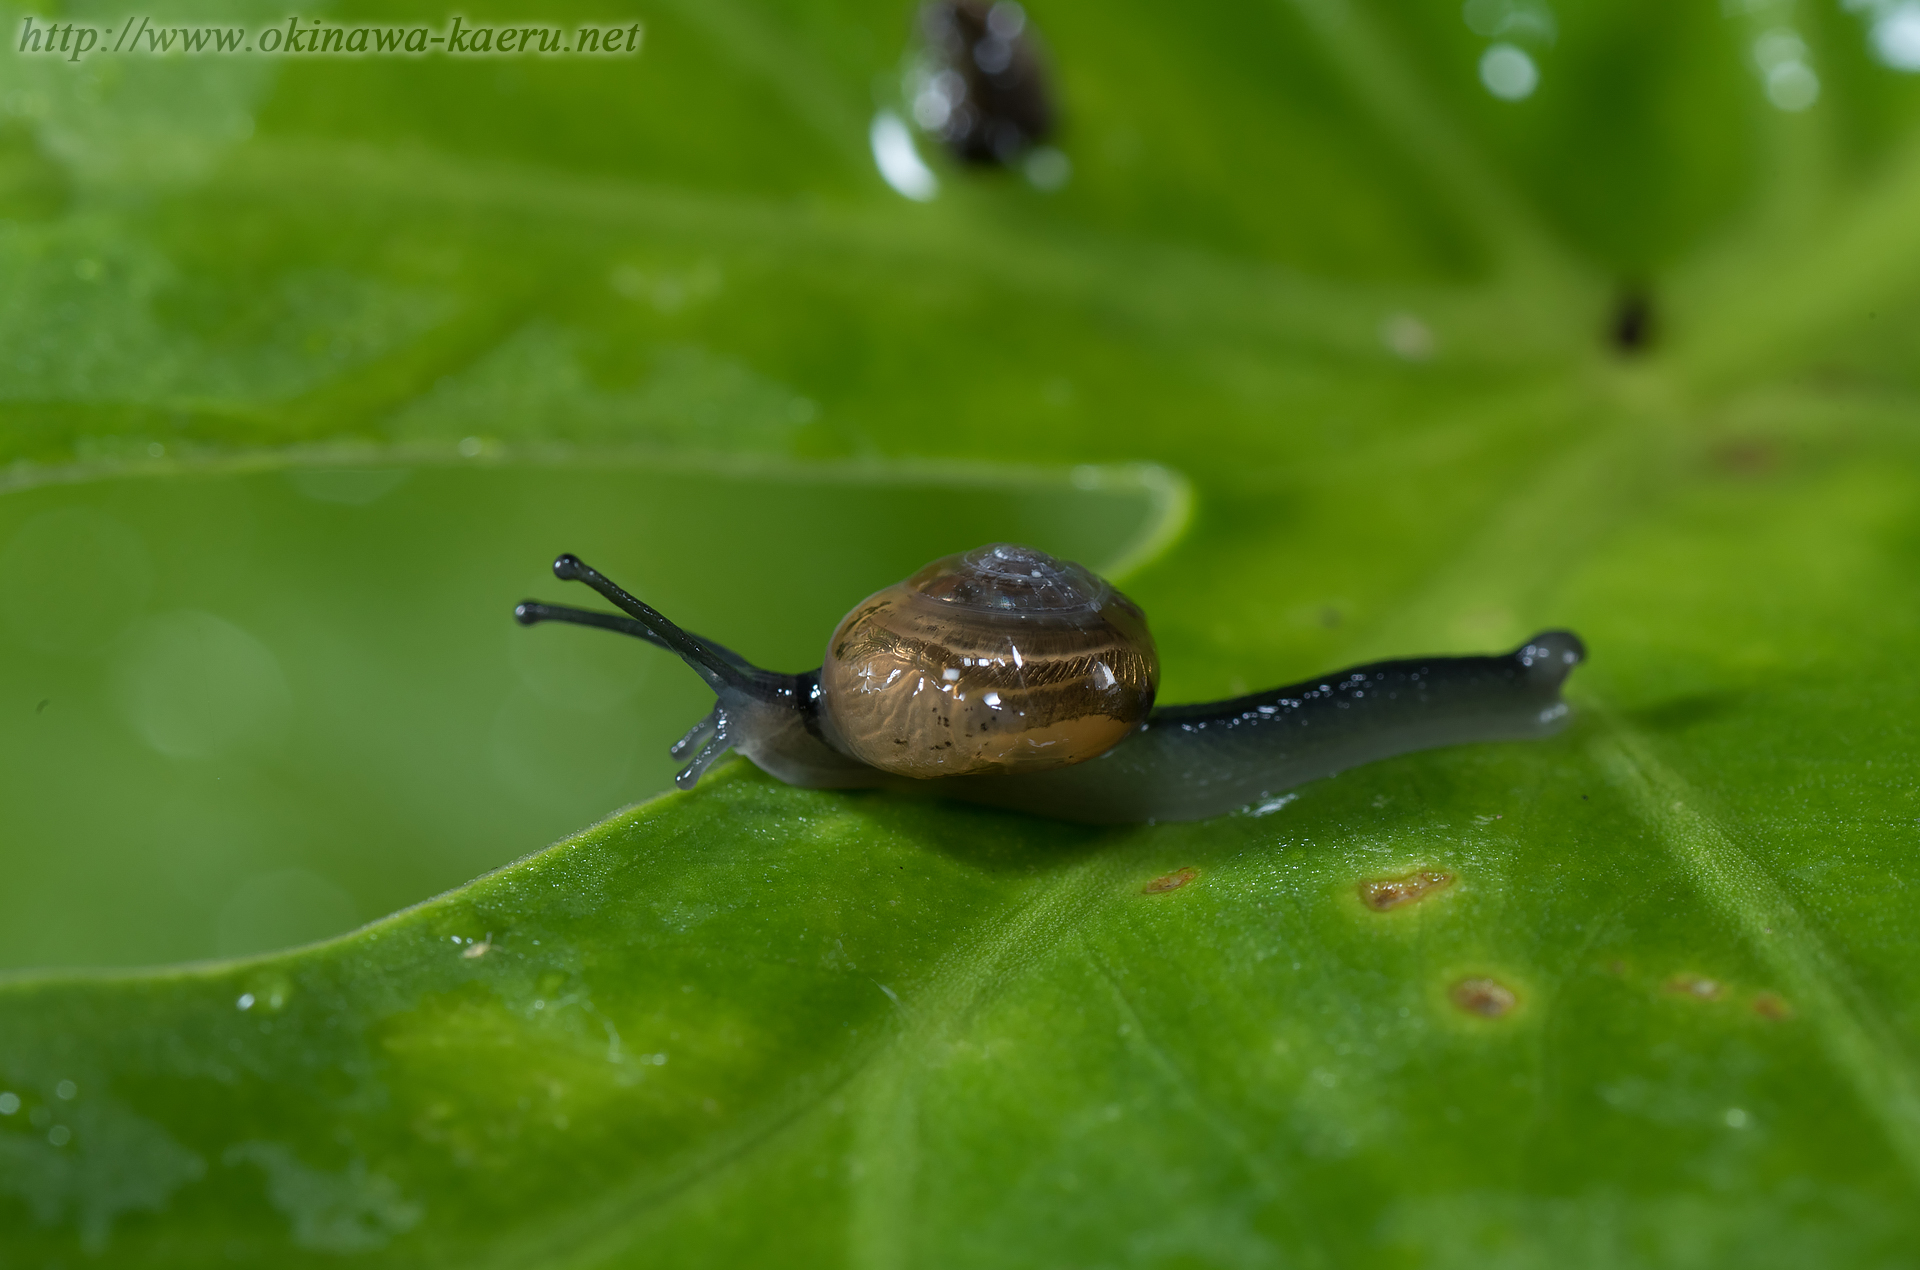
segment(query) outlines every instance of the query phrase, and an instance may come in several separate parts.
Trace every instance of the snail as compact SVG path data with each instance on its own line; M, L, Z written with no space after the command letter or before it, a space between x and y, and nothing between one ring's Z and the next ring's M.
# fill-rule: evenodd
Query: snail
M1556 732L1570 715L1559 688L1586 651L1571 631L1546 630L1509 654L1380 661L1286 687L1207 704L1155 706L1160 667L1145 617L1134 603L1091 571L1030 548L996 543L939 560L861 602L835 627L821 669L796 675L766 671L721 645L686 632L569 553L553 562L556 577L587 583L626 615L524 601L514 612L522 625L559 621L623 632L675 652L715 690L716 707L671 748L674 757L688 759L675 784L690 790L714 761L732 748L781 781L808 788L917 790L1084 824L1203 819L1247 807L1296 786L1386 756L1461 742L1533 738Z
M1047 139L1054 127L1054 112L1045 69L1023 7L1012 0L1000 0L990 5L979 0L931 0L920 13L927 55L912 106L914 117L964 163L1009 166L1033 146Z

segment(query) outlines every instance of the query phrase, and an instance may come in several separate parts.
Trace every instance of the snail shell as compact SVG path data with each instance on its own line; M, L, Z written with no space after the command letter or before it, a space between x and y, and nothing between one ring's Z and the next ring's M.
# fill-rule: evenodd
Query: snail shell
M1042 771L1085 761L1111 748L1148 717L1158 684L1158 662L1145 617L1137 606L1092 572L1030 548L999 543L937 560L904 581L871 595L844 618L830 639L820 677L822 714L835 747L880 771L915 778Z

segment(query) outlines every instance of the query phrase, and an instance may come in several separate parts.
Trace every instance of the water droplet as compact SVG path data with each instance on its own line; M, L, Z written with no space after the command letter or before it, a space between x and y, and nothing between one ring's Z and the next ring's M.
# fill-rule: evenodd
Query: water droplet
M1706 1001L1718 1000L1723 992L1722 985L1713 979L1690 973L1679 973L1670 978L1665 985L1669 993L1691 999Z
M1767 73L1765 82L1767 99L1777 108L1787 113L1798 113L1809 109L1818 99L1821 89L1819 78L1811 67L1796 61L1777 66Z
M1752 54L1756 65L1764 72L1770 72L1782 66L1804 61L1808 51L1804 40L1791 27L1775 27L1764 32L1756 38L1752 47Z
M75 1082L63 1079L56 1084L55 1091L56 1095L59 1099L69 1101L75 1098L78 1091Z
M53 1146L58 1147L65 1146L72 1138L71 1130L65 1125L54 1125L48 1132L48 1140Z
M1429 326L1414 314L1402 311L1390 314L1382 320L1379 333L1382 344L1395 355L1409 362L1422 362L1431 358L1435 350L1435 338ZM1337 624L1337 613L1334 621L1328 625Z
M1537 39L1551 45L1557 38L1557 23L1551 10L1540 0L1466 0L1462 13L1463 21L1474 33L1487 38L1512 37Z
M919 155L906 125L892 111L882 111L873 118L869 136L871 152L877 168L884 181L899 194L911 200L921 202L931 201L938 193L938 180Z
M0 1092L0 1115L10 1116L16 1114L22 1104L18 1095L10 1091Z
M1067 155L1058 149L1050 146L1042 146L1033 150L1023 162L1022 169L1027 179L1036 189L1051 193L1064 188L1071 177L1072 165Z
M1483 86L1493 95L1505 101L1519 101L1531 96L1538 86L1539 72L1534 60L1527 52L1512 44L1496 43L1485 51L1478 67Z
M1905 72L1920 72L1920 2L1906 0L1881 10L1870 28L1870 39L1876 56L1888 67Z

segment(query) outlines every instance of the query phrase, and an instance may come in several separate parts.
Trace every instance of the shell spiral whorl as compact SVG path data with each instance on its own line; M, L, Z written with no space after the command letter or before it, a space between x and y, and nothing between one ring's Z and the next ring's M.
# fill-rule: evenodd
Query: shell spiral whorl
M821 675L824 715L839 748L878 769L915 778L1043 770L1086 761L1114 745L1148 717L1157 687L1158 661L1144 616L1130 600L1085 568L1025 547L997 544L937 560L903 582L869 596L842 621L831 637Z

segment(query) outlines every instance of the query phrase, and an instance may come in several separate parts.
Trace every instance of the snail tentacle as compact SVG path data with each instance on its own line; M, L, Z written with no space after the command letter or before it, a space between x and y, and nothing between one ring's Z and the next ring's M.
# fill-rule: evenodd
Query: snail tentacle
M698 722L669 751L675 759L699 750L676 777L676 784L687 789L730 748L741 752L763 769L789 783L814 788L856 788L884 783L881 775L826 741L818 704L820 692L818 671L795 675L766 671L727 647L684 630L569 553L554 561L556 577L583 581L632 615L624 616L527 600L514 608L515 618L523 625L558 622L595 627L635 637L680 656L716 692L716 707Z
M675 785L682 790L692 789L708 768L732 747L724 713L717 709L695 729L703 727L708 720L718 719L718 724L696 754L675 777Z
M704 744L707 739L722 726L721 710L717 707L693 725L682 738L669 748L669 755L674 758L682 758L696 747Z
M640 621L620 615L526 600L515 607L514 614L520 624L529 626L547 622L557 622L609 630L635 637L668 651L679 651ZM739 654L715 641L687 632L690 637L699 641L717 655L745 671L758 672L757 668Z
M574 555L567 553L556 558L552 567L556 577L585 583L632 617L658 643L677 654L718 692L723 686L739 691L752 692L762 687L759 681L770 676L749 665L739 663L717 646L685 631L605 577Z

